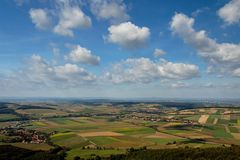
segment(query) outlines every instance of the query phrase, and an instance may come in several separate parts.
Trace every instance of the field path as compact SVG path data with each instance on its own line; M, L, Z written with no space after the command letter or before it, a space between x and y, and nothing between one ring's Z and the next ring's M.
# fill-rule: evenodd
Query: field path
M231 133L229 127L227 125L223 125L225 126L225 130L227 133Z
M89 142L93 145L97 146L98 145L84 137L82 137L84 140Z
M209 115L201 115L201 116L198 121L200 124L205 124L207 121L209 117Z
M213 122L214 125L217 124L218 120L218 118L215 118Z

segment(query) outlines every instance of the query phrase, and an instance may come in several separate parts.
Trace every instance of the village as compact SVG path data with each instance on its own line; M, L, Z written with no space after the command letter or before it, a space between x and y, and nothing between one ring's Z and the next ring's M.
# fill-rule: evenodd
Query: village
M37 144L46 143L49 136L48 134L39 132L39 131L27 129L25 128L20 128L7 127L3 128L0 128L0 134L3 135L0 140L0 142L9 143L16 143L16 142Z

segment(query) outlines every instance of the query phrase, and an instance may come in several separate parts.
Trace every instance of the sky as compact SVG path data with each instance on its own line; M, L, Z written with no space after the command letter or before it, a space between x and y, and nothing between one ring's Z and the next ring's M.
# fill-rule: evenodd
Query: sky
M240 98L240 0L194 0L156 0L152 1L146 0L13 0L0 0L0 97L46 97L109 98L196 98L200 99L211 98Z

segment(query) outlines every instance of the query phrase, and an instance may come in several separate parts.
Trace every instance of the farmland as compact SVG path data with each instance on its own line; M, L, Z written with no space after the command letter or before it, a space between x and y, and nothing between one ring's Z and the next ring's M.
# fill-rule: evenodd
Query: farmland
M40 150L48 150L57 145L63 147L67 148L67 159L70 160L77 156L84 158L92 158L98 155L105 157L115 154L121 154L126 152L126 150L132 147L137 148L146 147L150 149L189 147L198 147L205 148L224 145L229 146L233 144L240 145L240 116L239 118L240 109L236 107L232 107L220 106L221 107L203 106L184 108L172 107L154 103L137 103L125 104L103 103L97 104L87 103L89 104L76 103L72 104L68 103L55 103L51 104L41 103L24 103L7 104L7 109L11 109L11 114L8 113L0 114L0 119L2 119L1 126L3 130L0 134L0 144L10 144L22 148ZM47 142L37 144L34 141L30 143L16 142L11 142L11 136L4 134L4 127L16 128L21 128L39 133L48 135ZM22 121L15 121L16 116L25 119Z

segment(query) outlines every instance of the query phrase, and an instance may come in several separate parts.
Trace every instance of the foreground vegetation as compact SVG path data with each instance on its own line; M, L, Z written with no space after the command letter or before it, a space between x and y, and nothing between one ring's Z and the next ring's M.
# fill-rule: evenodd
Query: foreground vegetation
M240 146L233 145L229 147L223 147L225 146L220 147L206 148L191 148L187 147L183 148L165 149L146 149L145 147L138 149L133 149L135 148L128 149L126 154L120 154L111 155L107 157L96 152L94 158L83 158L79 156L73 157L73 160L177 160L216 160L235 160L240 159ZM3 160L22 160L20 159L27 160L64 160L65 156L65 151L60 148L56 148L51 150L47 152L39 151L33 151L19 148L11 146L0 146L0 159Z
M186 148L166 149L151 150L143 149L137 149L139 150L130 149L128 153L124 155L114 155L108 158L110 160L177 160L228 160L236 160L240 159L240 147L238 146L230 146L232 147L202 148L192 148L184 147Z
M64 160L65 156L65 152L64 149L59 147L59 148L52 149L48 151L34 151L26 149L16 147L9 145L0 145L0 159L3 160Z

